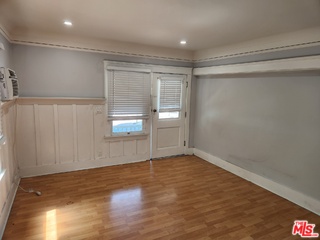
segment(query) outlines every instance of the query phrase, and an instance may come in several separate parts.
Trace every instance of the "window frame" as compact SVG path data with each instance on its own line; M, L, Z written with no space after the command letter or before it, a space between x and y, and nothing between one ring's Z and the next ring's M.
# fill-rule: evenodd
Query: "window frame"
M148 126L150 121L148 120L152 117L150 116L151 110L151 100L148 107L149 111L149 116L134 117L136 116L129 117L131 116L125 117L121 116L117 117L109 118L108 113L108 105L109 95L108 90L109 76L108 71L124 71L133 72L150 73L150 85L151 87L152 73L150 66L143 64L130 63L120 62L116 62L104 61L105 80L104 93L106 103L105 108L106 106L107 129L106 137L115 137L138 136L143 136L149 134ZM117 121L120 120L142 120L142 131L132 132L123 132L117 133L113 132L113 121ZM151 97L151 89L150 91L150 99Z
M139 135L144 134L146 133L145 124L146 126L145 119L141 119L137 118L138 119L134 118L136 119L124 119L127 120L141 120L142 122L142 130L140 131L123 132L113 132L113 122L115 121L124 120L122 119L111 119L109 120L111 125L111 135L114 136L124 136Z
M157 108L159 113L158 116L158 120L161 121L168 121L172 120L173 121L179 119L181 119L182 115L182 110L181 108L183 99L182 98L182 93L184 85L187 75L183 74L176 74L176 76L174 78L172 75L168 75L164 74L162 76L157 78L158 83L157 104ZM161 108L161 82L164 81L171 81L177 80L177 75L181 75L181 79L179 79L180 83L179 85L180 87L180 91L179 108ZM172 113L176 112L178 113L178 117L160 117L160 114L163 113Z

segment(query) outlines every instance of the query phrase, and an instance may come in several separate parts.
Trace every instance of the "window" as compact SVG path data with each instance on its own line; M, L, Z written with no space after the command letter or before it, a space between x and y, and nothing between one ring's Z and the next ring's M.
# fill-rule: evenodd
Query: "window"
M115 133L120 133L137 132L142 132L143 130L143 121L141 120L113 120L112 123L112 132Z
M180 78L167 76L169 77L161 77L159 80L160 87L159 88L159 119L168 119L172 118L172 119L181 117L180 116L181 107L182 89L183 77Z
M112 123L112 135L121 135L133 133L142 133L144 130L144 121L149 117L150 109L150 98L151 80L150 71L141 71L110 69L108 72L108 118Z

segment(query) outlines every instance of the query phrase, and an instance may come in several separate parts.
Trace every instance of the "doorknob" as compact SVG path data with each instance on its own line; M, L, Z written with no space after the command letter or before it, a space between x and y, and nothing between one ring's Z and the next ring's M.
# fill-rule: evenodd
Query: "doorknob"
M155 109L152 110L154 113L158 111Z

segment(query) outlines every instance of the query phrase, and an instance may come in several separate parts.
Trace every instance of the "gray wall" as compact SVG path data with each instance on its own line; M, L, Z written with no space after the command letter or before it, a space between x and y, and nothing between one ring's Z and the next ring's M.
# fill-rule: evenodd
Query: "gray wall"
M196 97L193 110L195 117L193 129L194 133L194 144L197 148L231 163L320 200L319 182L320 162L320 74L312 76L303 75L283 76L256 76L232 78L217 78L209 77L197 79L195 93Z
M6 67L13 68L12 65L12 45L7 41L5 37L0 34L0 42L4 44L5 50L0 50L0 67Z
M121 56L105 54L53 48L22 45L13 44L13 51L14 68L17 73L19 79L20 93L20 97L76 97L85 98L90 97L94 98L99 97L104 97L104 77L103 60L122 61L155 64L177 66L184 66L191 67L193 63L158 60L144 58Z

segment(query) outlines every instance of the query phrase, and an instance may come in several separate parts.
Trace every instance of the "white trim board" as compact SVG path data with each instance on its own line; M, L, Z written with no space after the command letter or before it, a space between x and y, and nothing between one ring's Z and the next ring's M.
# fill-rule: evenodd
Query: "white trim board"
M261 176L239 167L207 153L194 147L194 155L195 155L211 163L232 173L259 186L292 202L320 216L320 201L310 197L304 194L285 186L270 180Z
M194 155L194 148L186 148L185 153L185 155Z
M310 57L301 57L285 59L256 62L248 63L236 64L226 65L207 67L198 68L194 68L193 73L195 76L216 75L230 75L241 74L264 73L271 73L280 72L284 73L288 72L307 71L320 71L320 56L312 56Z
M96 105L104 105L105 103L105 99L103 98L63 98L55 97L57 98L45 97L20 97L10 102L17 101L15 102L19 105L29 105L33 104L44 105L51 105L55 104L64 105L70 105L74 104L81 105L91 105L89 104Z
M104 69L107 70L113 69L118 70L116 69L127 70L134 69L135 71L139 71L155 73L181 74L190 75L192 74L192 69L193 68L189 67L169 66L140 63L136 63L120 61L116 61L104 60Z

